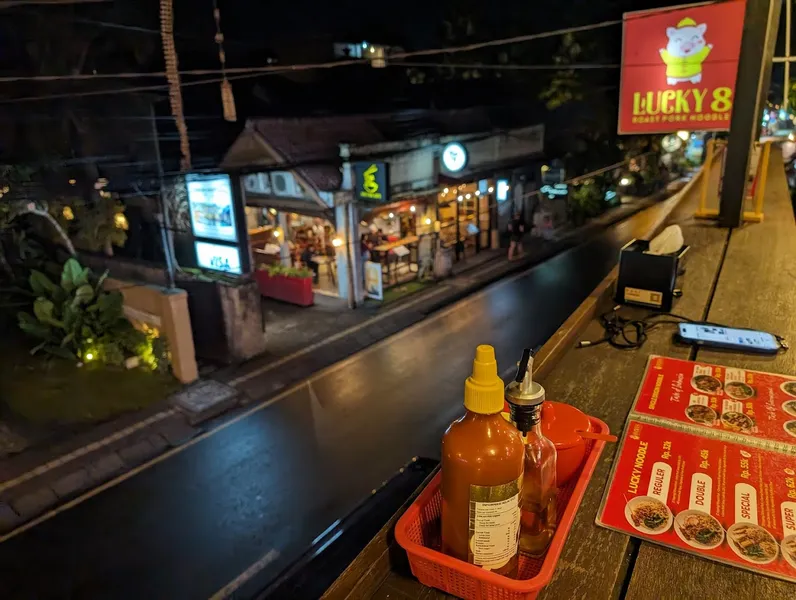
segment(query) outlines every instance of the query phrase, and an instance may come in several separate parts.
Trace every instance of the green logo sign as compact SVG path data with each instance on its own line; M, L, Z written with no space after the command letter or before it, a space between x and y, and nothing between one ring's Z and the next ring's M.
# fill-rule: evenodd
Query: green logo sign
M355 175L355 192L358 199L367 201L386 202L389 198L389 192L387 172L387 164L383 162L362 162L353 164Z

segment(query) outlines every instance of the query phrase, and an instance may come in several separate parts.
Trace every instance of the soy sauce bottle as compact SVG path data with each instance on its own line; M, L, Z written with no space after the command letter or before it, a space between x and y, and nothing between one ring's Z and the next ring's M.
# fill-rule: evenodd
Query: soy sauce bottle
M537 382L533 381L533 359L530 349L525 349L514 381L507 386L505 392L512 420L521 434L524 444L524 469L522 490L520 502L521 518L520 551L533 556L541 556L547 550L556 528L556 497L557 493L556 474L556 452L554 444L542 433L542 405L545 399L545 389Z

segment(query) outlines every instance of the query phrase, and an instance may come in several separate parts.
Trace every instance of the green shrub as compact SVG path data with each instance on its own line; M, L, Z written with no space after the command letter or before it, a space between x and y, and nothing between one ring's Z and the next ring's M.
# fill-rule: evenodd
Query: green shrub
M313 273L312 270L304 267L291 267L285 266L279 263L268 265L262 265L258 268L261 270L266 270L271 277L280 276L295 278L305 278L312 277Z
M18 328L40 342L32 349L31 354L42 351L54 356L87 362L95 361L114 366L121 366L129 356L138 356L141 362L153 369L169 366L166 348L154 352L154 340L158 337L155 331L144 332L137 330L124 315L122 294L118 291L108 291L101 289L108 272L97 279L93 278L90 270L81 266L76 259L70 259L64 264L59 283L52 282L43 272L32 270L28 281L35 298L32 312L18 312ZM164 358L166 365L160 365Z

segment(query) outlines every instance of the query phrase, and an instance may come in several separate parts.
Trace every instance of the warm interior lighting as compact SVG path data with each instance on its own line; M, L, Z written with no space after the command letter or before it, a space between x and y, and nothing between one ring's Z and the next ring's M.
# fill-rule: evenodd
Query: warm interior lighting
M342 246L343 242L342 238L336 237L332 239L332 245L337 248L338 247Z
M413 204L410 208L410 210L412 213L416 212L416 208Z

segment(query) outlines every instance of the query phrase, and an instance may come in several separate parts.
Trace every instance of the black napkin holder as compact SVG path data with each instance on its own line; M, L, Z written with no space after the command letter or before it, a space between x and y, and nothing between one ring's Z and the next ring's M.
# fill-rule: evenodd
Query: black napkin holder
M620 250L618 279L615 299L618 303L642 306L667 312L671 311L675 292L676 282L682 260L689 248L686 244L676 253L664 255L655 255L644 252L649 249L650 241L633 239Z

